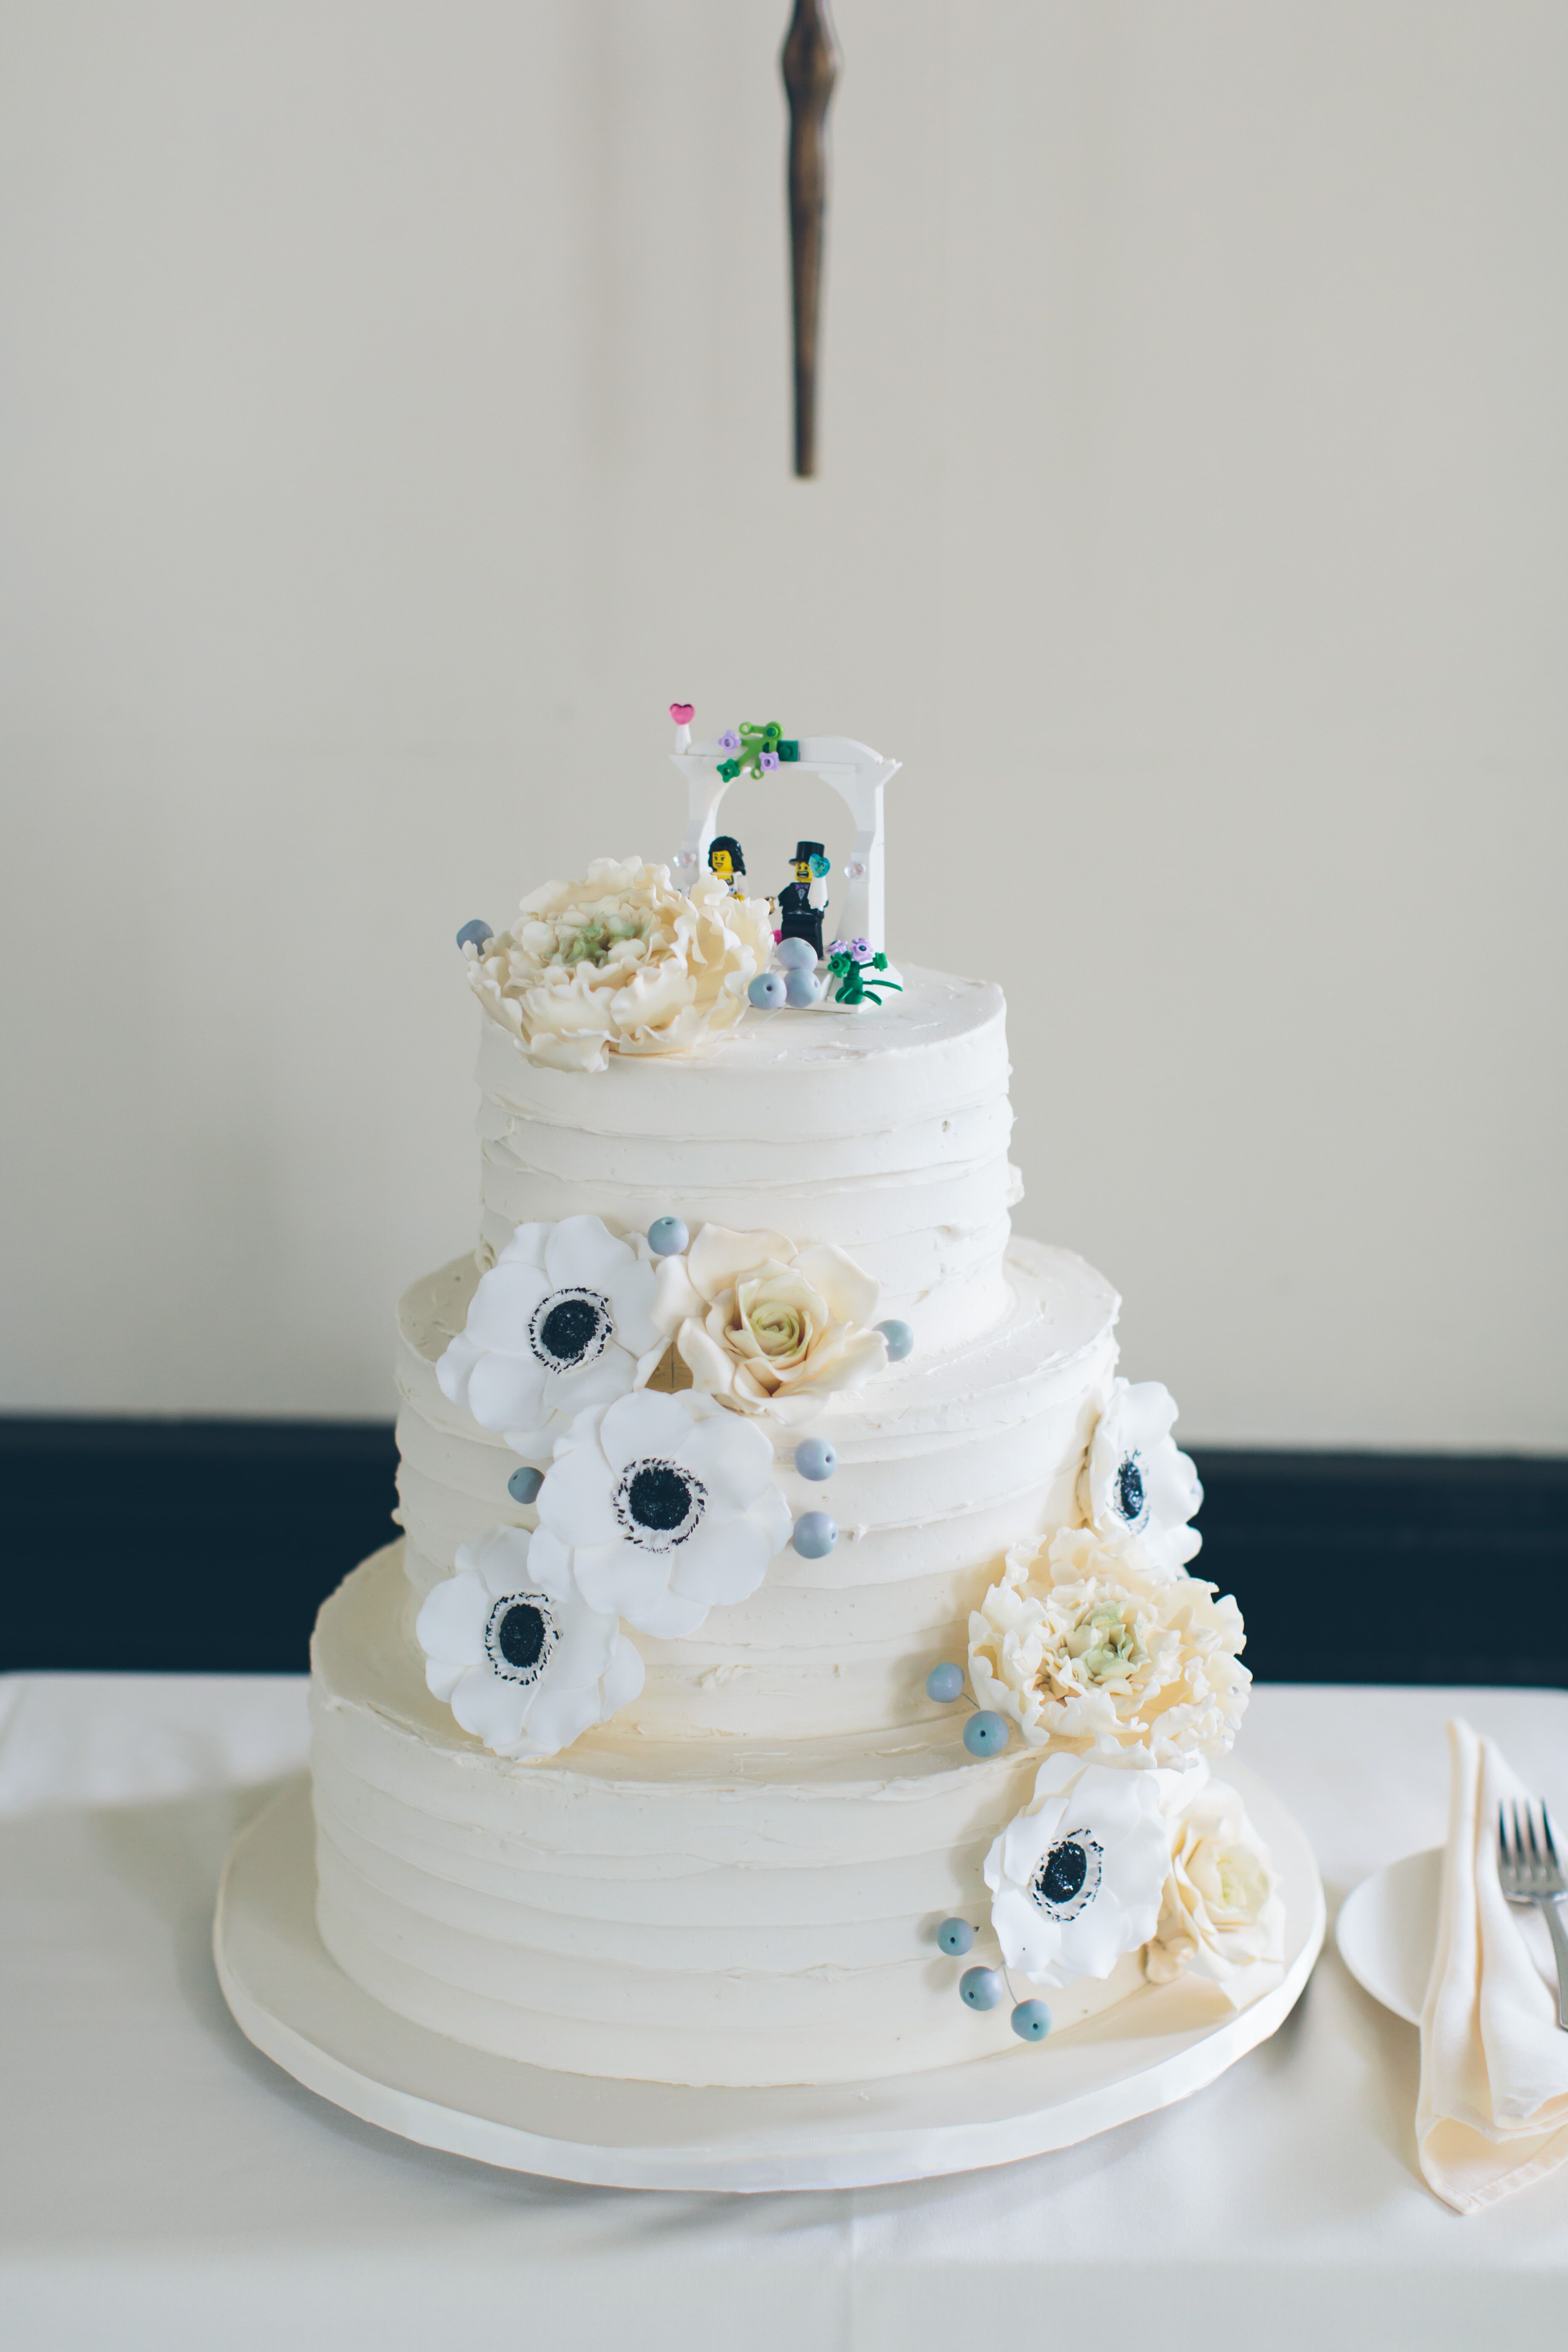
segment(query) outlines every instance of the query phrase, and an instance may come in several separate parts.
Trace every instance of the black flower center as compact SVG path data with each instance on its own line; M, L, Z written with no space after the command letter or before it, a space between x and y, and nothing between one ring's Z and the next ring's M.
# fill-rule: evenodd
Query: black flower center
M531 1320L530 1341L536 1358L552 1370L562 1373L579 1369L597 1357L613 1336L614 1325L607 1298L584 1286L555 1291L540 1303Z
M493 1607L486 1628L485 1647L493 1669L502 1678L525 1684L535 1683L543 1673L559 1637L547 1599L539 1593L521 1593L502 1597Z
M1088 1857L1082 1846L1074 1842L1062 1842L1052 1848L1039 1874L1042 1892L1047 1900L1058 1905L1070 1902L1082 1886L1088 1871Z
M1135 1452L1121 1458L1115 1474L1114 1486L1117 1510L1129 1526L1136 1525L1144 1515L1147 1504L1145 1479L1141 1459Z
M1101 1882L1103 1848L1086 1830L1074 1830L1053 1844L1030 1881L1030 1893L1037 1906L1053 1918L1069 1919L1079 1916L1095 1900Z
M616 1518L626 1536L644 1549L661 1553L689 1538L700 1522L709 1497L701 1482L672 1461L645 1457L625 1466L612 1497Z
M691 1496L689 1485L678 1470L667 1464L639 1467L628 1487L628 1507L634 1521L657 1533L673 1530L689 1514Z

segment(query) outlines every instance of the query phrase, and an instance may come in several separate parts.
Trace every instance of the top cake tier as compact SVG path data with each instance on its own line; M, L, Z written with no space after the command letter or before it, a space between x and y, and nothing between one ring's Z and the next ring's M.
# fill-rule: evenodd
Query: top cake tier
M820 1241L842 1246L882 1287L879 1313L910 1321L922 1350L961 1344L993 1327L1008 1309L1004 1258L1021 1181L1006 1157L1011 1128L1004 999L995 985L905 968L902 994L865 1012L749 1011L736 1026L692 1052L653 1056L613 1055L603 1072L566 1072L531 1064L500 1028L486 1021L478 1070L482 1097L481 1255L489 1263L521 1223L593 1212L618 1230L642 1229L665 1214L746 1231L776 1230L799 1245Z

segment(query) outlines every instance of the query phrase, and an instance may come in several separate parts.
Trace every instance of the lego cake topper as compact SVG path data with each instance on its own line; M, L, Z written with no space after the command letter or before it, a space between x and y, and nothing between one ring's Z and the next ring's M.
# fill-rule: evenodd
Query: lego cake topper
M869 940L863 937L847 940L837 938L826 951L830 976L837 981L834 1002L854 1007L867 1001L880 1005L884 990L901 991L901 982L892 976L885 952L872 950Z
M688 824L673 862L678 885L685 890L710 866L709 852L719 838L719 809L731 785L742 774L776 787L784 768L818 776L844 799L855 825L854 838L842 870L843 891L837 895L837 919L847 937L867 940L874 954L886 950L883 793L901 764L853 739L831 737L785 737L776 722L732 727L710 742L691 740L692 706L678 703L669 708L677 730L672 760L688 782Z

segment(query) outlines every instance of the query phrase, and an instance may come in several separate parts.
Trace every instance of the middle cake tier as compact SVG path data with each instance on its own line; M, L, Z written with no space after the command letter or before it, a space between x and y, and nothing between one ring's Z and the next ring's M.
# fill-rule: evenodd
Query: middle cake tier
M635 1635L647 1671L643 1690L619 1717L626 1730L658 1738L796 1738L884 1731L938 1713L923 1686L933 1664L964 1656L968 1622L1008 1546L1076 1521L1075 1477L1115 1370L1117 1294L1076 1255L1014 1237L1006 1252L1007 1310L979 1339L891 1368L859 1396L838 1398L812 1428L830 1437L839 1463L830 1486L810 1485L792 1466L797 1431L771 1425L778 1481L794 1515L828 1506L840 1531L835 1549L815 1560L785 1549L750 1600L712 1610L698 1634L675 1642ZM399 1507L406 1575L419 1597L453 1571L458 1549L497 1526L533 1526L536 1516L507 1491L518 1457L440 1391L434 1366L464 1322L479 1268L466 1257L414 1285L399 1307Z

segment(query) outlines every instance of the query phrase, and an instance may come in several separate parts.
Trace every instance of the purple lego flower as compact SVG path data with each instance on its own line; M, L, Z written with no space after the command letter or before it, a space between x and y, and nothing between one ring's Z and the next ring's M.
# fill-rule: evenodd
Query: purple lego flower
M777 769L780 764L778 755L771 751L763 751L759 759L759 766L762 772L768 772Z
M732 730L727 730L719 739L719 748L727 754L733 754L741 749L740 736Z
M873 950L868 939L861 937L848 942L848 951L857 963L864 964L869 962L872 959Z

